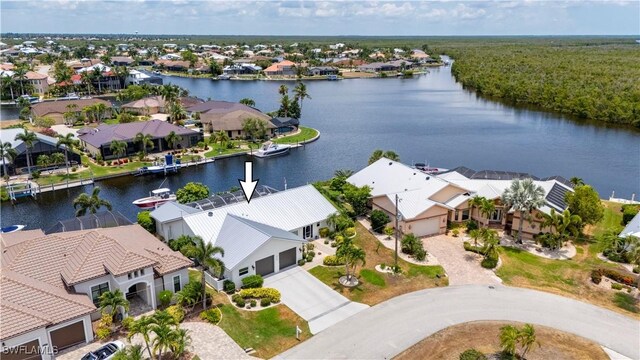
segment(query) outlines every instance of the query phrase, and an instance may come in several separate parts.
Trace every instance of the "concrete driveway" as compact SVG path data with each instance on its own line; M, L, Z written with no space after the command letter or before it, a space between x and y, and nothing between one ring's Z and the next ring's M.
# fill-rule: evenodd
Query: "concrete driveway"
M352 302L326 285L302 268L297 266L265 278L263 286L278 289L281 293L281 301L308 322L311 333L315 334L369 307L368 305Z
M394 298L363 311L319 334L283 353L278 357L288 359L390 359L424 338L452 325L481 320L493 320L516 321L542 325L578 335L591 340L632 359L640 359L640 322L629 317L586 303L552 294L532 290L495 285L491 287L484 285L465 285L419 291Z

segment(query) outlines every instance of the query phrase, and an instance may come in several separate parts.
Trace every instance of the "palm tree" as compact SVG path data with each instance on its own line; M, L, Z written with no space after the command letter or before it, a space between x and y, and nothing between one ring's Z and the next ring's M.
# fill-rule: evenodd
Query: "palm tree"
M181 141L182 141L182 137L176 134L175 131L171 131L165 138L169 147L173 150L174 150L176 145Z
M78 106L75 104L69 104L66 106L67 112L65 112L65 119L69 118L74 120L71 123L72 126L75 121L75 117L77 113Z
M56 152L50 155L51 164L55 165L66 162L65 161L65 155L59 152Z
M157 359L162 359L162 355L163 351L169 348L172 342L173 334L174 331L172 327L177 325L175 320L166 310L155 312L152 318L152 323L149 330L155 334L155 336L151 343L154 351L158 353Z
M143 360L143 351L141 345L130 345L119 351L114 354L112 360Z
M299 81L293 91L294 92L294 96L297 100L298 101L300 106L300 110L302 111L302 103L305 98L310 99L311 99L310 95L308 94L307 89L305 84Z
M536 336L534 327L530 324L525 324L519 332L519 341L522 347L522 351L520 355L520 359L525 359L526 355L536 343Z
M369 159L368 165L369 164L370 165L382 158L386 158L390 160L396 161L400 161L400 158L398 154L393 151L389 150L390 151L385 151L378 149L376 149L372 154Z
M84 216L88 212L92 214L96 213L103 206L112 211L112 206L109 201L100 198L99 195L100 191L100 187L94 187L91 195L84 193L81 194L73 200L73 206L76 211L76 216Z
M74 140L74 134L70 133L65 134L67 135L58 135L58 140L55 147L59 148L64 145L64 150L65 162L67 174L67 179L69 176L69 168L68 151L73 149L78 144L78 140Z
M124 295L120 289L117 289L113 291L108 291L104 293L100 296L100 308L103 313L109 313L109 314L113 320L118 311L118 308L122 307L125 311L125 312L129 310L129 302L125 299Z
M26 151L27 165L28 169L29 177L31 177L31 150L30 150L38 139L37 135L33 132L24 129L24 133L20 133L15 136L14 140L22 141L25 145Z
M335 231L336 231L336 227L338 223L341 216L338 212L336 212L329 215L326 220L327 226Z
M482 237L484 245L483 254L485 258L497 258L499 254L498 253L498 245L500 240L496 231L495 230L485 229L486 231L482 232Z
M500 329L500 344L504 352L510 355L515 355L516 351L516 347L518 343L519 337L519 333L518 329L514 326L510 325L506 325Z
M81 82L84 83L87 88L87 91L90 96L91 94L91 89L93 86L93 78L90 72L86 71L80 75L81 77Z
M513 180L509 188L506 189L502 195L502 201L506 206L507 208L511 208L520 214L518 230L518 237L517 242L522 244L522 233L523 223L525 219L529 219L532 211L543 206L545 202L544 195L545 193L543 188L535 184L532 179L528 178L523 180L517 179Z
M14 76L20 84L21 90L21 95L24 95L25 91L24 90L24 83L26 79L26 73L28 72L28 68L23 64L18 65L14 70Z
M13 148L11 143L9 142L3 142L5 143L0 143L0 156L2 159L3 172L4 176L8 176L8 170L6 165L6 161L7 159L10 163L11 162L17 157L17 151Z
M353 171L348 169L339 169L334 172L334 177L341 178L347 178L353 175Z
M214 246L210 243L205 241L199 236L195 236L193 239L193 243L187 245L180 250L186 256L190 258L194 258L197 262L201 264L201 278L203 295L202 300L203 310L206 309L206 302L207 298L206 294L205 271L206 269L210 269L219 277L224 273L224 263L216 255L224 256L224 250L220 247Z
M176 122L185 118L186 118L187 114L185 110L181 104L179 102L175 101L169 106L170 110L170 118L171 122Z
M147 316L143 315L138 319L133 322L129 330L127 337L129 341L137 334L141 335L144 341L147 350L149 354L149 358L153 359L150 347L150 336L151 328L153 323L153 319L151 316Z
M486 225L488 228L489 224L489 219L496 209L494 202L485 198L482 198L481 204L479 206L479 210L483 217L487 219Z
M113 140L110 144L110 151L117 157L118 163L119 164L120 157L126 154L127 148L127 144L125 141L117 140Z
M578 177L573 177L570 179L571 185L572 183L574 187L577 187L585 185L585 183L582 178Z
M358 247L353 244L351 238L345 238L338 247L336 251L336 256L343 259L345 263L345 271L347 279L350 282L358 264L365 265L366 261L366 255L363 249Z
M137 133L134 139L134 142L139 143L141 143L142 149L143 152L146 157L147 154L147 148L151 149L155 148L154 147L153 137L149 134Z
M241 104L252 107L255 107L255 101L253 99L249 98L244 98L239 101L240 105Z
M481 233L480 229L474 229L470 231L469 232L469 237L473 239L474 240L474 244L476 247L478 243L478 239L482 238L481 237Z
M215 144L219 142L221 150L225 147L224 146L230 139L226 131L221 130L216 132L215 132L212 137L213 143Z
M286 85L282 84L281 86L280 84L279 91L278 89L279 94L283 96L287 94L288 92L288 87Z
M96 117L96 119L98 123L102 122L104 116L107 110L107 108L105 104L101 103L98 103L94 105L94 110Z
M91 72L91 78L97 82L98 86L98 93L101 93L101 82L103 78L102 69L102 67L98 66L92 71Z
M169 347L174 357L179 358L183 355L186 350L186 348L191 342L191 338L188 334L187 329L175 329L172 333L171 339Z
M163 85L161 89L161 95L163 99L165 102L165 107L167 107L172 104L178 99L180 93L180 89L178 86L169 84L167 85Z
M42 168L46 168L51 164L51 160L49 156L45 154L42 154L38 156L36 162L38 166ZM51 169L49 169L49 173L51 173Z
M474 208L478 207L479 208L482 204L484 200L487 200L484 197L478 196L477 195L468 200L468 205L470 209L470 218L473 218L473 212Z
M548 228L552 231L559 237L561 242L560 247L564 241L568 236L572 236L576 237L579 235L581 228L582 220L580 216L571 214L570 210L566 209L561 213L556 212L553 208L549 214L540 213L539 217L543 219L541 226L541 228Z
M14 77L12 76L5 76L2 78L2 82L3 86L7 88L10 92L11 100L14 101L15 99L15 95L13 89L17 84Z

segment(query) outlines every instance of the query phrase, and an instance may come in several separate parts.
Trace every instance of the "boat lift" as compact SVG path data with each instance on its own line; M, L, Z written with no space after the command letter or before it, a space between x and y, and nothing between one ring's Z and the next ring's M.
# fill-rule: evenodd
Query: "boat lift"
M16 183L7 185L7 189L11 201L15 202L18 198L31 197L35 199L39 191L39 187L37 184L30 182L24 183Z

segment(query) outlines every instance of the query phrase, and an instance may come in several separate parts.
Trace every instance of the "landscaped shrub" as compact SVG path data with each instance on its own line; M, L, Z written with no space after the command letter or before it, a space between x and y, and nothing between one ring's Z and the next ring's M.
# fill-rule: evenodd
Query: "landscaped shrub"
M132 325L135 321L133 317L129 316L128 316L121 321L122 328L128 331L130 330Z
M617 282L627 285L638 287L637 280L633 276L620 273L620 272L611 269L601 268L597 270L601 275L606 277ZM593 274L592 277L593 279Z
M496 257L486 257L482 260L481 265L483 268L492 269L496 267L498 263L498 258Z
M234 282L229 280L224 280L223 285L223 289L227 294L231 294L235 292L236 287Z
M327 255L323 260L323 265L330 266L335 266L344 265L344 261L340 258L339 258L335 255Z
M372 210L370 217L371 224L372 228L373 231L377 233L382 233L383 230L386 225L386 224L390 222L390 218L389 217L385 212L381 210L375 209L376 210Z
M620 284L616 283L611 283L611 288L617 290L622 290L623 288L624 287Z
M354 227L350 227L345 230L344 233L346 237L351 238L356 235L356 231Z
M232 302L234 302L234 303L243 298L238 294L234 294L231 298Z
M249 303L252 308L257 306L257 301L255 299L251 299Z
M330 243L329 239L325 239L324 242L325 246L326 245Z
M452 236L454 237L458 237L460 233L460 230L456 228L457 229L453 229L452 232Z
M253 288L249 289L245 289L241 290L239 294L243 299L252 298L256 298L260 299L265 298L269 298L270 302L276 303L280 302L280 298L281 296L280 292L276 289L270 288Z
M221 318L221 313L219 309L217 308L213 308L201 312L200 314L200 318L212 324L217 325L219 322Z
M314 250L315 246L315 244L311 243L307 243L305 246L306 250L309 251Z
M484 255L482 248L483 247L475 246L471 245L470 243L465 241L463 244L464 249L467 251L473 252L482 255Z
M263 279L262 276L258 275L251 275L242 279L242 284L243 282L242 288L245 289L258 288L262 287L263 283Z
M327 227L323 227L319 229L319 236L323 238L324 238L328 237L330 233L330 229Z
M173 306L169 306L166 310L168 314L172 316L177 323L179 323L183 321L185 315L184 310L181 305L171 305Z
M153 234L155 233L156 229L155 223L153 219L150 215L150 211L143 211L137 214L137 221L139 225L143 227L144 229Z
M173 297L173 293L169 290L164 290L159 293L158 297L161 307L165 307L169 306Z
M262 298L260 301L260 305L263 307L265 307L271 305L271 302L269 298Z
M240 298L241 299L237 299L239 300L235 302L237 306L241 308L245 307L246 304L244 299Z
M338 242L333 241L335 242L332 242L330 246L333 248L336 248L338 244L336 243Z
M474 220L470 219L465 222L465 224L467 232L478 229L478 223Z
M414 252L414 258L419 261L424 261L427 255L427 252L422 248L420 249L416 249Z
M413 255L413 257L420 261L425 260L427 253L424 249L423 243L421 239L412 234L406 234L401 241L401 248L402 252L408 254Z
M627 225L638 213L640 209L640 206L636 205L629 204L627 205L623 205L622 209L623 213L622 221L623 225Z
M598 284L601 282L602 278L602 274L600 271L596 270L592 270L591 275L591 279L593 283Z
M297 262L299 266L303 266L306 262L306 260L304 259L299 259L301 260L297 260L299 261Z
M632 269L633 273L638 274L640 273L640 266L637 266Z
M484 354L479 351L475 349L468 349L461 353L459 357L460 360L486 360L487 358Z
M96 337L101 340L105 339L111 336L112 332L112 318L110 314L104 313L106 314L102 314L102 316L98 323L96 330Z

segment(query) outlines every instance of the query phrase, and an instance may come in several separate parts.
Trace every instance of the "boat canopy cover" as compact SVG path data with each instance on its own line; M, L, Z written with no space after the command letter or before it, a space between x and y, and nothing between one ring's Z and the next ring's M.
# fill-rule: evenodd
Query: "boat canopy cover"
M107 211L102 211L94 214L90 214L83 216L58 221L55 225L48 229L45 233L46 234L82 230L114 227L133 224L132 222L119 212Z
M170 192L171 190L168 188L158 188L160 189L152 190L152 193L155 195L157 195Z

